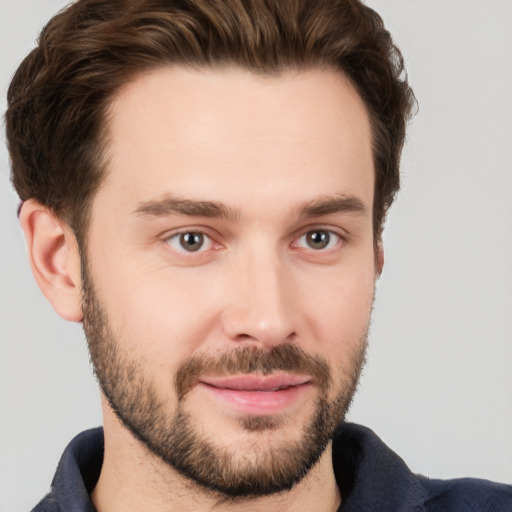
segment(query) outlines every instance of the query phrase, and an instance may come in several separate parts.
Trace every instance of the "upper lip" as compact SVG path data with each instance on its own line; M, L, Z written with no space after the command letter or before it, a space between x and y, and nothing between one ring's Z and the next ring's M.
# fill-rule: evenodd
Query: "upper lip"
M274 391L300 385L306 384L312 381L310 376L287 374L266 375L248 374L243 375L224 377L201 377L198 382L215 387L240 391Z

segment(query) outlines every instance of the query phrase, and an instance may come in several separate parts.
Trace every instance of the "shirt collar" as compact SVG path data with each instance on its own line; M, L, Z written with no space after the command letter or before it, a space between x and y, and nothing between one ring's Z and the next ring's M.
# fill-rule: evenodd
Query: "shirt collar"
M343 423L337 430L333 443L333 467L342 498L342 504L338 512L356 512L372 510L383 512L421 511L426 492L418 477L411 472L402 459L387 447L371 430L355 424ZM58 465L50 493L33 512L40 510L84 512L96 512L89 496L99 478L103 459L104 443L103 428L96 428L82 433L74 438L64 452ZM54 508L44 508L44 504L48 505L53 504Z

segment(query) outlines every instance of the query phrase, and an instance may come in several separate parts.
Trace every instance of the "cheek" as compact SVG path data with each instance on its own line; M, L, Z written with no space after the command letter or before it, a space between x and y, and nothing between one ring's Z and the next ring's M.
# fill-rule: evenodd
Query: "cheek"
M209 295L207 290L201 290L198 283L179 274L163 271L145 272L139 267L136 273L120 265L103 280L102 295L106 301L111 327L117 338L122 341L132 358L137 358L146 366L154 369L161 368L166 372L172 371L202 344L215 325L214 301ZM125 275L134 275L133 279L126 279Z
M304 311L309 311L309 324L314 326L315 332L312 338L318 346L310 348L328 355L335 366L347 359L359 348L362 339L366 336L373 303L375 281L374 268L370 263L367 267L358 267L338 269L322 279L310 284L308 293L303 292L302 296L307 298L308 305L303 307Z

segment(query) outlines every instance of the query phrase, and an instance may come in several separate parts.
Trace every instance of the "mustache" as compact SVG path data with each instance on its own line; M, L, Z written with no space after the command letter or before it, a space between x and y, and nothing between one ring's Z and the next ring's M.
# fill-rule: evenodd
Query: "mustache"
M314 383L322 389L327 389L331 383L331 374L328 363L323 357L306 353L303 349L291 344L283 344L264 350L254 347L238 347L216 357L208 355L195 355L185 360L180 366L174 377L178 400L182 400L197 382L201 375L228 375L257 373L267 375L277 371L282 371L311 376Z

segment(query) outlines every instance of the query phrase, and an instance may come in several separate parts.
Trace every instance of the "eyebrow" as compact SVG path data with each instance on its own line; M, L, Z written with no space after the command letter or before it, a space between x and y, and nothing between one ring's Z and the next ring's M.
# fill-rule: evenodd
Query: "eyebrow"
M365 215L367 213L367 209L362 201L355 196L335 195L317 199L307 203L300 208L300 218L309 218L338 213L353 213Z
M200 201L170 197L164 198L141 203L133 213L138 216L149 217L162 217L174 214L212 218L222 218L236 223L240 218L240 211L217 201ZM347 213L366 214L367 210L363 202L355 196L337 195L333 196L322 197L306 203L299 208L299 218L310 218L339 213Z
M155 217L160 217L177 214L188 216L198 216L212 218L222 218L235 222L239 219L240 215L239 211L222 203L214 201L199 201L169 197L165 197L161 199L148 201L140 204L133 213L138 216Z

